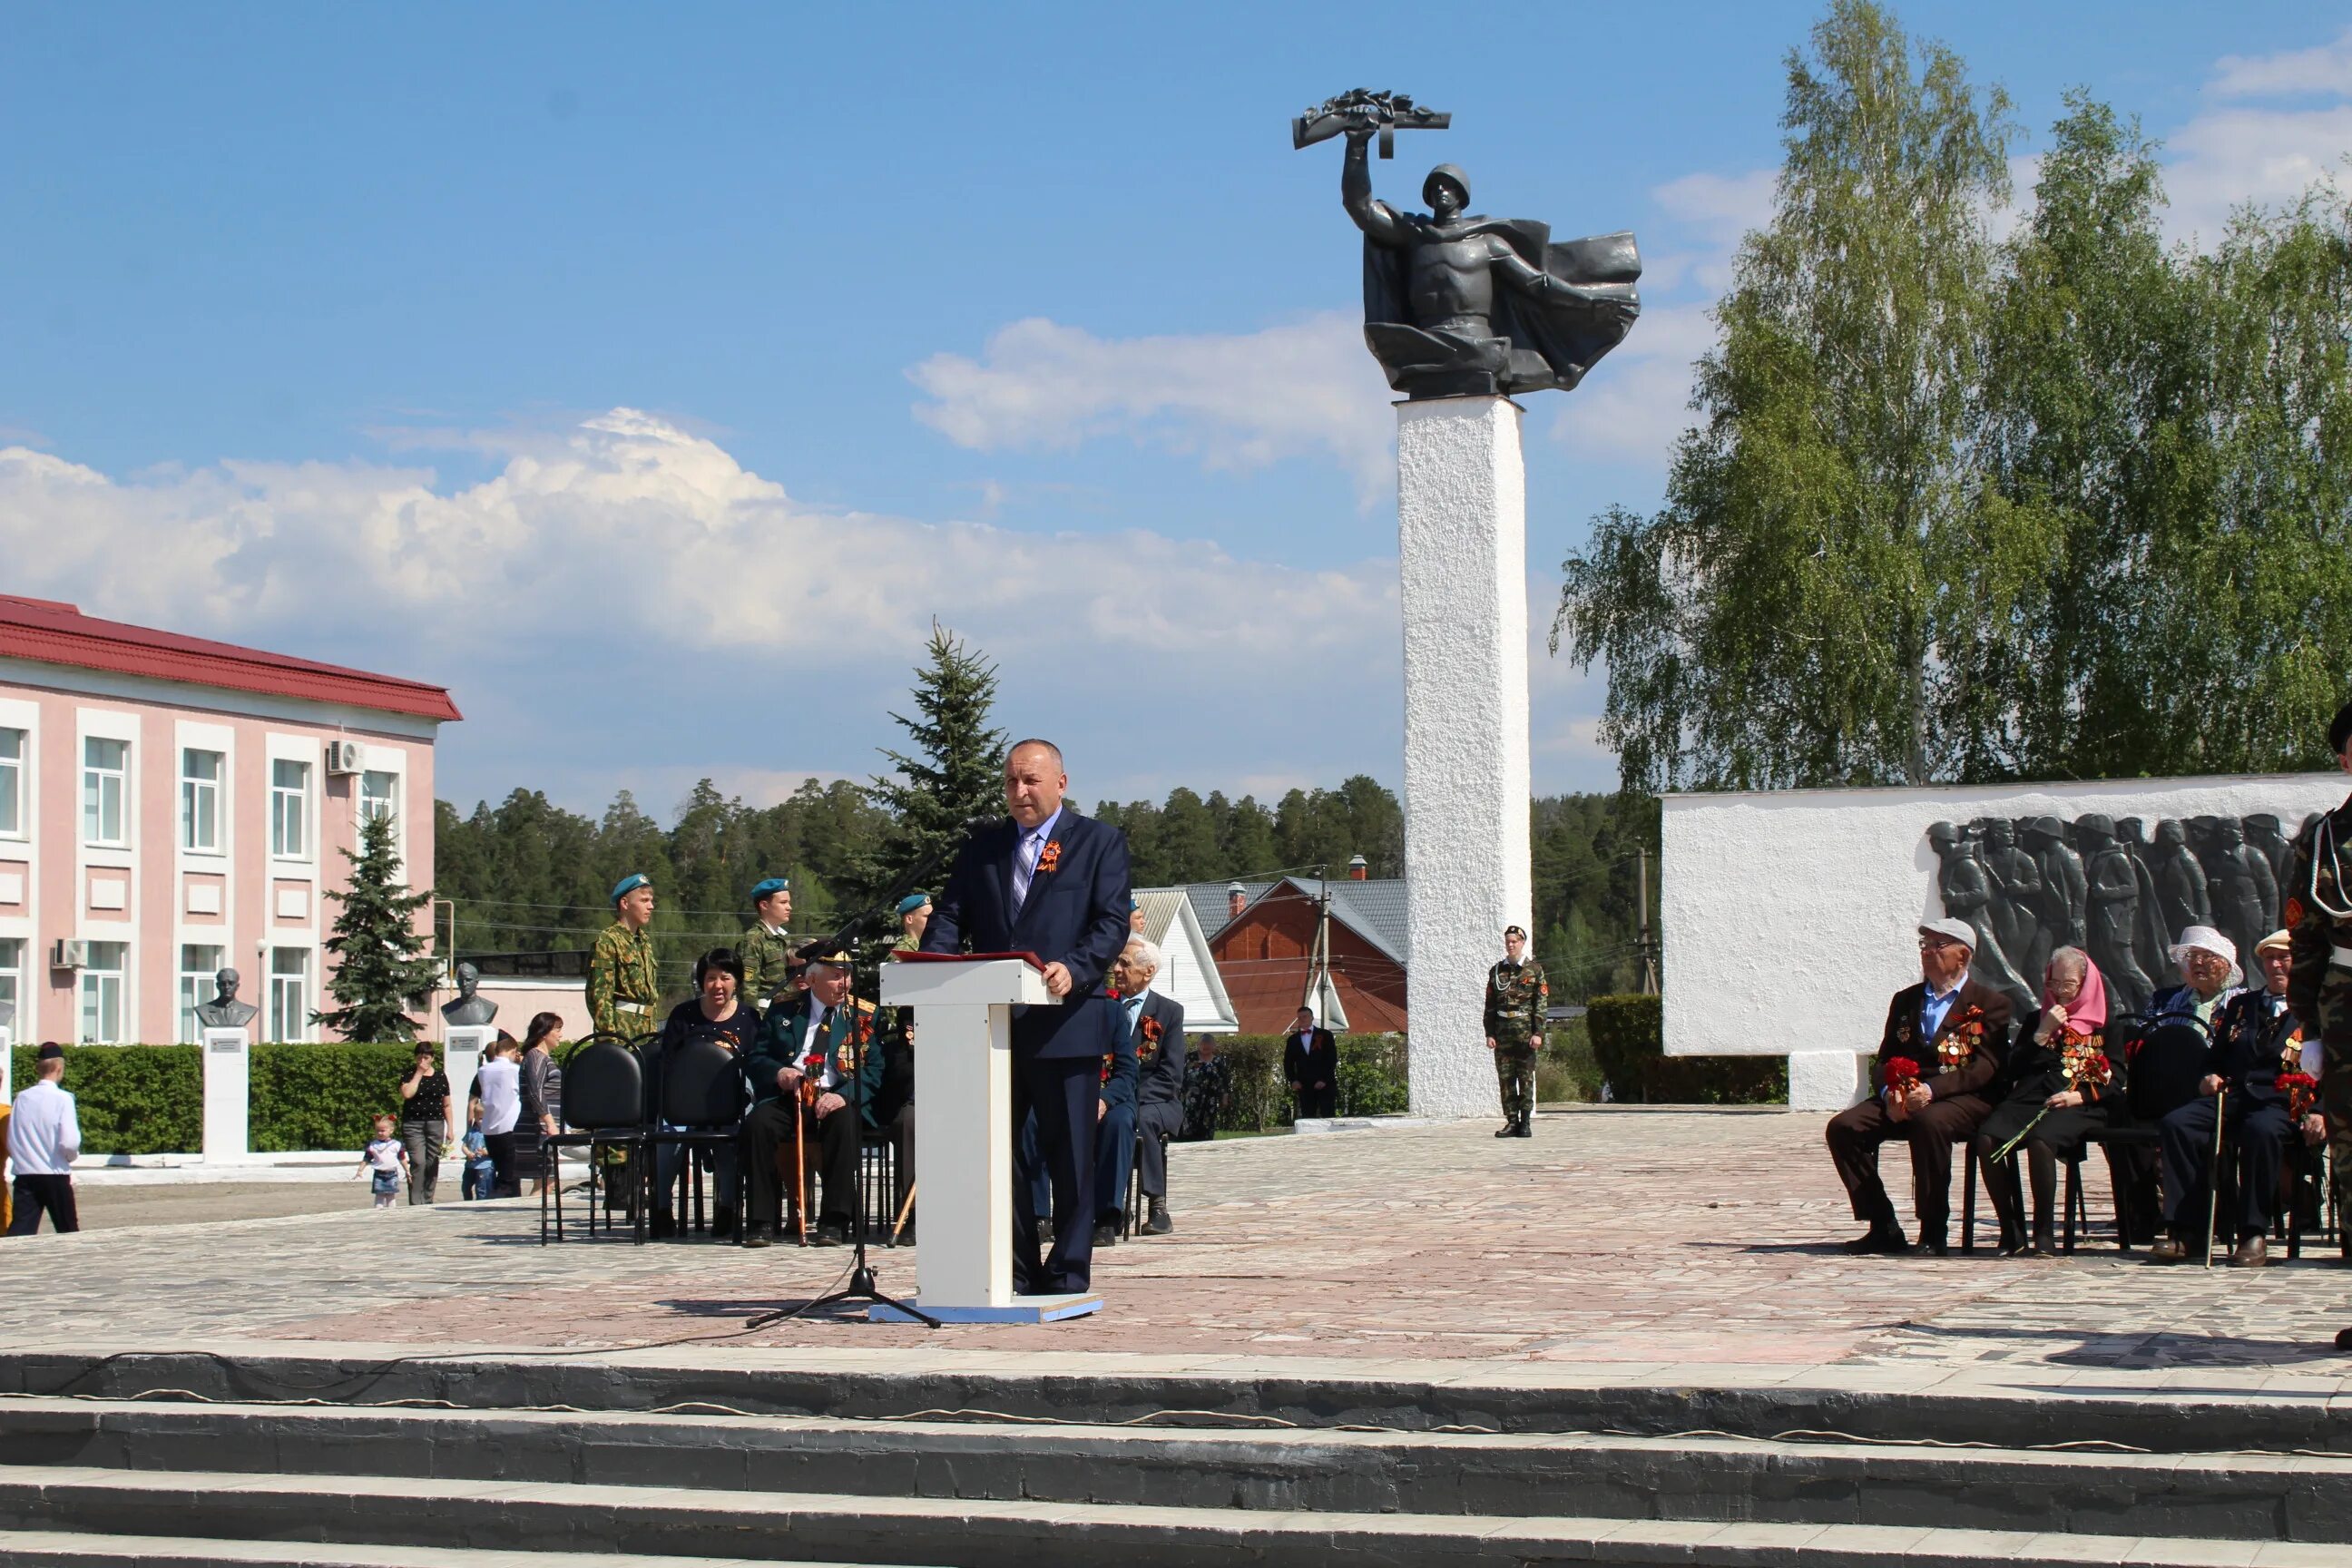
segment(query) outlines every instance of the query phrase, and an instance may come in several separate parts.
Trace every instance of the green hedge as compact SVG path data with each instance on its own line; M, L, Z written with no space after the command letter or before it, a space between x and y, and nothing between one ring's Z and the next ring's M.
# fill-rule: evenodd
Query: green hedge
M1295 1118L1291 1099L1280 1073L1285 1037L1273 1036L1235 1035L1216 1037L1218 1056L1231 1065L1232 1100L1219 1124L1219 1131L1260 1131L1291 1125ZM1338 1113L1344 1117L1404 1112L1408 1097L1405 1043L1402 1036L1347 1035L1339 1037Z
M371 1136L373 1118L379 1114L400 1115L404 1105L398 1090L415 1061L415 1046L398 1043L260 1044L251 1049L248 1143L255 1152L359 1149Z
M84 1152L92 1154L131 1154L196 1152L202 1146L202 1050L194 1045L163 1046L66 1046L64 1087L74 1095ZM37 1079L36 1045L21 1045L12 1048L11 1082L19 1090Z
M400 1113L399 1086L414 1060L414 1046L395 1043L283 1043L252 1047L249 1084L249 1147L256 1152L357 1149L367 1141L373 1115ZM201 1047L192 1045L67 1046L65 1087L75 1095L85 1152L97 1155L201 1152L202 1144L203 1068ZM11 1082L20 1089L37 1078L35 1046L13 1047Z
M1591 998L1586 1018L1594 1060L1617 1101L1673 1104L1748 1104L1785 1103L1788 1097L1786 1061L1781 1058L1666 1057L1664 1052L1662 1000L1655 995L1614 995Z

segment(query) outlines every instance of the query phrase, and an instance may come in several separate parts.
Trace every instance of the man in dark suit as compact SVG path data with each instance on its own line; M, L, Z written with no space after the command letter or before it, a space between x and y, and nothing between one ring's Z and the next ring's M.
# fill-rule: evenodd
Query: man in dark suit
M1923 981L1898 991L1892 999L1877 1055L1874 1097L1832 1118L1825 1133L1828 1145L1855 1215L1871 1228L1845 1248L1853 1254L1898 1253L1909 1250L1878 1173L1880 1145L1898 1138L1909 1142L1920 1247L1936 1257L1946 1255L1953 1143L1967 1144L1991 1110L1990 1092L2006 1056L2011 1007L2001 992L1969 975L1976 933L1966 921L1947 917L1920 925L1918 947ZM1890 1077L1886 1064L1898 1059L1913 1063L1917 1076Z
M1030 952L1045 961L1043 982L1061 1005L1015 1009L1011 1027L1013 1123L1014 1138L1034 1108L1038 1156L1048 1175L1055 1237L1051 1251L1040 1259L1035 1207L1024 1173L1015 1171L1013 1272L1015 1289L1027 1294L1078 1292L1088 1289L1095 1215L1095 1148L1102 1057L1116 1048L1120 1014L1101 990L1106 972L1127 941L1131 894L1129 849L1122 831L1081 816L1063 805L1067 781L1058 747L1034 738L1014 743L1003 763L1003 788L1010 820L975 831L963 847L923 936L924 952Z
M1131 1038L1133 1065L1105 1082L1105 1115L1098 1130L1096 1189L1097 1208L1096 1246L1116 1244L1131 1171L1140 1164L1139 1184L1150 1208L1143 1228L1155 1235L1173 1230L1166 1207L1166 1161L1160 1136L1172 1137L1182 1128L1183 1009L1181 1004L1149 988L1163 962L1158 946L1139 934L1130 937L1110 973L1125 1030ZM1129 1071L1136 1079L1123 1104L1113 1103L1113 1085Z
M1284 1077L1296 1100L1296 1116L1302 1118L1328 1118L1336 1114L1338 1068L1335 1037L1329 1030L1318 1026L1312 1008L1303 1005L1297 1009L1284 1047Z

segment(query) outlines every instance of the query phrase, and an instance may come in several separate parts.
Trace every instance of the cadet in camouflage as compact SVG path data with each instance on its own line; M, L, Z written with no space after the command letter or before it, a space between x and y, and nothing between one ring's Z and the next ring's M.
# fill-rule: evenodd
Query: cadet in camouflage
M2286 996L2306 1038L2319 1041L2322 1051L2320 1106L2326 1121L2335 1194L2339 1210L2352 1203L2352 797L2311 821L2295 841L2282 891L2282 915L2290 937L2292 962ZM2328 743L2345 772L2352 774L2352 701L2336 713L2329 730ZM2352 1349L2352 1328L2337 1335L2338 1347Z
M1506 1124L1496 1137L1531 1137L1537 1058L1541 1047L1549 991L1548 982L1540 964L1525 956L1527 938L1523 929L1514 924L1504 932L1505 959L1491 967L1486 985L1484 1021L1487 1046L1494 1053Z
M744 968L744 995L763 1017L775 993L790 984L788 931L792 906L789 879L769 877L751 889L755 920L740 939L737 951Z
M656 1033L660 1023L656 1012L659 993L653 945L646 929L654 913L655 895L649 878L635 873L616 883L612 895L617 919L598 937L591 955L587 985L587 1000L595 1031L630 1038Z

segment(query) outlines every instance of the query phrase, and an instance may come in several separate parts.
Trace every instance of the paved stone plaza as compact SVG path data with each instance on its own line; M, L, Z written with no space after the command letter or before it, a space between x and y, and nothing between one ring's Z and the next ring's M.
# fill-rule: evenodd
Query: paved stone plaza
M1810 1114L1595 1110L1544 1116L1533 1141L1495 1141L1483 1124L1234 1141L1174 1150L1175 1233L1098 1253L1095 1279L1109 1302L1101 1318L1041 1328L887 1326L855 1321L782 1322L735 1344L880 1352L879 1363L1048 1351L1055 1367L1105 1352L1222 1363L1444 1363L1476 1375L1601 1377L1632 1382L1858 1382L1874 1387L2113 1385L2337 1394L2352 1363L2328 1348L2334 1330L2352 1321L2352 1275L2326 1257L2254 1272L2150 1268L2099 1241L2070 1260L1852 1259L1835 1249L1853 1230ZM7 1244L10 1308L0 1344L85 1346L268 1341L446 1347L633 1347L684 1335L730 1333L752 1311L804 1299L835 1282L847 1252L581 1240L542 1249L531 1202L373 1212L355 1190L345 1212L226 1224L122 1228ZM913 1252L878 1251L884 1289L912 1290ZM2104 1177L2093 1175L2094 1215L2106 1203Z

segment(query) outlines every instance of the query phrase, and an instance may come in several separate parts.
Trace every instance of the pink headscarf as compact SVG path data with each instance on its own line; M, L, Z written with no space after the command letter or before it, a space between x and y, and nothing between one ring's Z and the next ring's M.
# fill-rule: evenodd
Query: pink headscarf
M2103 976L2096 963L2084 954L2084 976L2080 993L2073 1003L2065 1005L2068 1018L2067 1028L2074 1033L2087 1035L2101 1032L2108 1016L2107 994ZM2041 1000L2044 1008L2057 1005L2046 972Z

